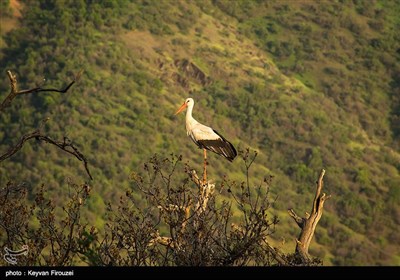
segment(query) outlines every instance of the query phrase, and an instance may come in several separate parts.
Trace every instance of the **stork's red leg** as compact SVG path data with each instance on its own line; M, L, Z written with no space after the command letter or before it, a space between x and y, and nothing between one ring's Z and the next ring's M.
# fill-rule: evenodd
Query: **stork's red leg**
M203 149L204 153L204 166L203 181L205 185L207 181L207 171L206 173L207 158L206 149Z

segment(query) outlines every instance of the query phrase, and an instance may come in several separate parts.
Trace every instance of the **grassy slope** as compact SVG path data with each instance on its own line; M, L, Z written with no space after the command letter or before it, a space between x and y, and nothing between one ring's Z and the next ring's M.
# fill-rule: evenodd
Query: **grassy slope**
M282 221L276 232L277 243L284 239L283 250L293 251L297 228L285 213L287 208L294 207L300 211L308 211L313 193L313 181L322 165L327 169L327 191L335 196L326 204L327 209L317 233L312 253L324 258L325 264L397 264L394 257L399 246L388 241L388 236L395 236L396 221L390 219L384 205L390 188L385 182L399 178L395 163L400 157L398 152L386 144L389 139L360 125L359 116L354 109L342 106L334 96L327 96L321 88L325 66L343 70L343 65L328 57L314 63L305 61L307 71L296 72L291 69L294 59L292 54L284 60L276 59L279 69L257 39L242 29L249 23L238 20L215 7L204 12L197 6L181 1L179 6L168 5L172 13L178 13L190 8L196 20L186 28L180 29L172 22L165 23L171 30L170 34L153 34L148 26L132 30L122 29L112 32L105 30L90 33L93 39L87 42L91 51L85 51L83 45L76 45L74 51L68 50L68 45L62 46L63 53L72 59L77 55L81 62L60 67L62 79L80 67L85 68L85 74L69 96L56 97L55 102L46 109L35 107L33 121L29 116L30 111L15 120L17 124L3 134L2 142L11 143L10 134L19 135L43 117L50 114L53 120L50 133L60 136L66 134L80 144L89 157L95 178L95 191L91 201L89 218L100 226L102 221L96 213L102 213L103 203L118 197L129 184L129 172L140 170L140 165L155 151L167 156L170 152L182 154L194 167L201 168L200 153L185 136L183 116L174 117L173 113L189 94L197 100L195 110L196 118L220 131L236 145L244 147L250 146L260 152L252 177L255 183L271 171L276 177L272 192L279 197L274 209ZM21 154L0 167L2 184L10 179L32 181L32 187L45 181L53 193L59 193L65 179L71 177L78 181L86 179L82 170L74 160L61 157L58 151L48 148L39 149L34 144L26 146ZM210 175L217 178L222 174L228 174L232 179L243 180L243 168L237 160L232 164L210 155ZM211 83L206 84L180 67L176 60L189 59L210 78ZM280 26L282 32L272 36L270 40L279 42L283 37L298 41L298 35ZM35 105L38 101L16 100L13 109ZM49 75L51 56L43 62L43 71ZM350 44L353 36L342 30L337 32L344 35ZM368 112L369 104L361 103L360 112ZM182 76L186 83L177 81L176 75ZM365 19L354 14L355 18L362 23ZM319 30L319 24L311 23L312 28ZM20 71L22 75L29 73L29 69ZM381 252L379 257L373 254L377 249ZM118 67L112 66L112 61L118 61ZM326 46L331 53L339 52ZM48 165L49 156L54 164ZM379 105L388 105L386 100Z

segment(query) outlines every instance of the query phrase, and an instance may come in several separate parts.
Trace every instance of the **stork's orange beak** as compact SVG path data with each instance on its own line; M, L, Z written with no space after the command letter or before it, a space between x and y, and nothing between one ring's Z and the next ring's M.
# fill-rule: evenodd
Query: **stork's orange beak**
M180 108L176 111L175 115L179 114L181 112L187 107L187 103L185 101Z

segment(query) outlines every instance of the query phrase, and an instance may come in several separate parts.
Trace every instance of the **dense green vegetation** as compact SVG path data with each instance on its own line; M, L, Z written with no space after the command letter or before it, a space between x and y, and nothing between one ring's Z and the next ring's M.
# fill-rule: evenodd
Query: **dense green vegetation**
M1 33L2 47L0 51L0 92L3 99L10 90L5 70L12 69L18 74L20 88L32 87L46 78L45 85L62 88L80 69L84 70L81 80L67 94L47 93L18 97L6 111L0 114L0 151L4 151L25 133L32 131L46 116L52 118L46 126L48 134L57 139L66 135L76 143L89 160L94 178L92 194L88 202L87 216L90 222L101 228L106 203L115 201L130 186L129 173L141 171L143 163L155 153L167 156L171 153L182 154L185 160L200 170L202 154L185 135L183 116L172 115L186 97L191 96L197 101L193 112L197 119L214 127L237 146L257 149L259 154L251 175L256 185L267 174L275 175L270 191L278 197L273 210L281 220L275 236L286 238L285 244L278 244L284 250L293 250L297 229L286 213L286 208L293 207L307 212L313 197L313 183L322 167L326 169L325 190L333 196L326 204L326 210L317 230L311 253L322 258L325 264L346 265L399 265L400 183L400 26L398 1L224 1L59 1L22 1L22 16L11 31ZM0 184L5 185L7 181L26 182L33 194L43 183L49 188L49 195L61 200L67 191L67 181L82 182L88 180L84 171L74 158L66 157L55 149L30 142L10 160L0 164ZM218 182L225 174L232 179L243 180L243 167L210 154L209 176ZM5 25L16 18L8 8L1 20Z

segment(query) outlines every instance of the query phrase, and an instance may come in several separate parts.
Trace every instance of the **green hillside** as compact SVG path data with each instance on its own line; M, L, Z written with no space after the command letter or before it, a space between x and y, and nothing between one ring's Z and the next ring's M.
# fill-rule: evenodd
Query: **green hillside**
M308 211L314 195L314 182L321 168L326 168L325 189L332 197L325 205L325 211L310 248L312 254L321 258L325 265L400 265L400 71L400 1L243 1L213 0L180 1L176 0L86 1L82 0L24 1L11 0L1 2L0 72L1 102L10 91L6 71L10 69L17 74L20 88L34 87L38 84L59 88L64 86L82 69L83 73L79 81L66 93L41 93L17 97L9 108L0 113L0 152L4 152L24 134L33 131L44 118L50 117L45 132L56 140L68 135L88 159L94 180L89 182L93 187L87 210L89 222L100 228L104 225L106 203L117 201L130 185L130 172L141 172L143 164L155 153L167 157L172 153L182 155L184 160L199 171L202 167L202 153L185 134L184 116L173 114L188 96L195 99L194 118L218 130L237 147L257 150L259 155L252 169L251 178L256 185L265 175L274 175L271 191L277 198L273 211L281 219L275 234L277 244L286 252L293 252L298 229L285 210L292 207L302 212ZM68 181L81 183L89 180L81 163L48 145L28 143L14 157L0 164L0 185L4 186L9 181L26 182L32 194L44 183L56 203L62 201L68 191ZM209 177L219 183L226 174L231 180L243 180L245 168L238 159L231 163L209 152Z

